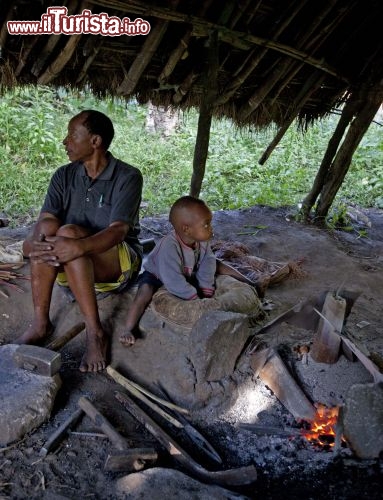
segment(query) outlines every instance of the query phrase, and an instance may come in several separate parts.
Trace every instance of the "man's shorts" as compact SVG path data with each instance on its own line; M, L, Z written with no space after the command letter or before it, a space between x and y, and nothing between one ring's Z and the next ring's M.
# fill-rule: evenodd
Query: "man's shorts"
M119 254L120 267L122 272L116 282L104 283L95 283L95 289L97 293L104 293L114 291L118 292L125 288L128 285L134 282L140 269L141 264L141 260L137 253L125 242L123 242L117 245ZM55 281L61 286L70 287L67 281L65 272L59 272Z

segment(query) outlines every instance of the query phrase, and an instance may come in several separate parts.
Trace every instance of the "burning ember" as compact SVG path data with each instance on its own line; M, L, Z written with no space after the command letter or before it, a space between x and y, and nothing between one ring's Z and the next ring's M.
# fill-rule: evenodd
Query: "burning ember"
M323 446L328 446L332 447L334 446L336 431L336 427L339 411L339 407L328 408L323 405L318 405L317 410L317 416L314 422L311 422L310 429L302 430L302 434L306 439L315 444L319 444Z

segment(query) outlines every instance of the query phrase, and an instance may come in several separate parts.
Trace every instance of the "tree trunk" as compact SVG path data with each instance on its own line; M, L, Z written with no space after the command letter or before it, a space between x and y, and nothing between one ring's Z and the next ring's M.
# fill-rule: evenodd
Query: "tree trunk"
M333 201L346 175L351 163L352 157L356 149L380 107L383 96L383 90L382 83L381 83L371 91L356 115L355 119L352 122L344 140L338 151L330 168L324 184L322 188L319 201L315 212L316 218L323 220L326 216Z

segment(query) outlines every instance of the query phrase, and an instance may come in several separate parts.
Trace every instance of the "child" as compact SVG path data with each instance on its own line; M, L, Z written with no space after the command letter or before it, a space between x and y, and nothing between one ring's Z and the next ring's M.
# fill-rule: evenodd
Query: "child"
M213 234L212 225L212 212L202 200L189 196L185 196L178 199L171 208L169 218L174 230L161 239L149 255L144 266L145 270L139 278L139 286L136 296L128 313L126 324L126 332L120 336L119 340L124 346L134 345L135 337L132 332L138 323L153 295L162 285L172 294L184 300L194 300L200 297L211 298L215 293L214 281L216 269L216 259L211 249L209 241Z

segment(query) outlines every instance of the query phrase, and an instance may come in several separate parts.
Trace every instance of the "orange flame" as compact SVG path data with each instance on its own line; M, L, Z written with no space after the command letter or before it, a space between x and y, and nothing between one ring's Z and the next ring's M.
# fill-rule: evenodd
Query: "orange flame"
M335 428L337 421L339 412L339 408L337 407L328 408L324 405L318 405L317 410L317 415L315 421L311 422L311 426L309 430L302 431L303 436L310 441L314 441L315 442L320 441L321 436L336 436ZM334 443L329 443L330 446L334 446Z

